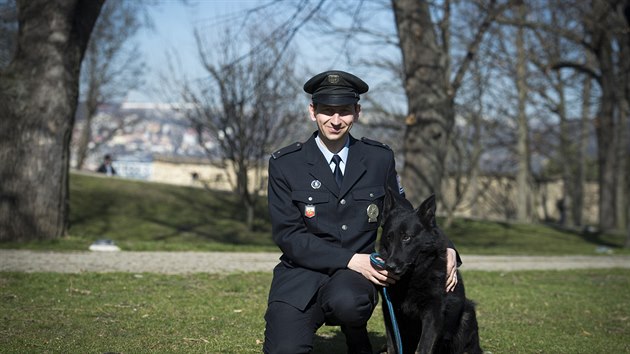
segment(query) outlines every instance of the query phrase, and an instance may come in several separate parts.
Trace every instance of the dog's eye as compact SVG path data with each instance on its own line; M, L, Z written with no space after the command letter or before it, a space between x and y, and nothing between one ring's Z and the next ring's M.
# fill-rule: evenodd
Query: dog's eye
M401 240L403 241L401 242L409 242L411 238L410 236L405 234L405 236L404 234Z

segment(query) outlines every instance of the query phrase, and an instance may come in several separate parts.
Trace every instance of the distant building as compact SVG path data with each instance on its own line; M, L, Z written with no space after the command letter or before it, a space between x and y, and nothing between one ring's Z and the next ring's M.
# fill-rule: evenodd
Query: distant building
M101 106L93 122L93 133L91 147L98 147L89 155L83 169L93 170L98 166L103 155L109 154L113 155L115 165L122 175L124 169L128 169L128 175L143 179L150 174L147 167L142 167L150 161L149 156L158 154L164 156L204 158L208 152L198 144L196 133L180 109L186 109L186 106L179 105L177 110L172 109L173 105L162 103L142 103L127 102L119 104L106 104ZM86 111L82 103L77 110L76 121L72 139L77 139L84 126ZM215 145L211 142L205 146L212 151ZM76 149L76 141L73 141L73 149ZM74 159L70 166L76 166Z
M137 154L133 155L126 155L116 158L113 165L116 170L119 177L126 178L144 180L150 181L153 174L153 157L149 154Z

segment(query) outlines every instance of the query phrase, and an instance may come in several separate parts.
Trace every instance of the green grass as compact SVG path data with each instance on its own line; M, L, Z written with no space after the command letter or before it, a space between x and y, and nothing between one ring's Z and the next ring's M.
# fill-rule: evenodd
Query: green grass
M231 193L162 184L70 174L70 221L69 236L51 241L38 241L23 243L0 243L0 248L18 248L56 250L86 250L93 241L103 238L112 239L124 250L211 251L278 251L271 238L271 226L268 218L266 199L262 197L258 206L254 230L249 232L243 222L244 212ZM597 246L606 246L618 254L630 254L630 249L623 249L624 235L587 235L559 230L541 224L522 224L456 219L452 226L445 230L462 254L516 254L529 255L594 254Z
M595 254L598 247L603 246L608 248L617 254L630 254L630 249L624 249L623 244L625 240L625 235L619 234L586 234L558 229L551 226L539 224L526 224L483 221L475 221L463 219L456 219L452 226L445 230L460 252L464 254L502 255L509 254L534 255L556 255Z
M48 352L85 353L122 352L128 353L171 352L202 353L259 353L264 339L264 313L271 274L256 273L225 275L200 274L180 276L152 274L94 273L75 274L23 273L0 273L0 346L2 353ZM476 300L482 348L491 353L630 353L630 269L605 270L493 272L464 271L469 298ZM344 340L337 327L324 327L317 333L315 353L345 353ZM369 323L370 336L376 348L385 343L381 312L378 308Z
M248 251L273 251L277 250L270 236L270 225L267 219L266 205L261 204L258 209L253 231L248 231L243 221L244 213L232 193L155 183L150 183L112 178L102 178L77 174L70 174L70 219L69 236L57 240L22 243L8 243L0 244L4 248L20 248L56 250L85 250L94 241L101 238L112 239L124 250L158 250L175 251L179 250Z

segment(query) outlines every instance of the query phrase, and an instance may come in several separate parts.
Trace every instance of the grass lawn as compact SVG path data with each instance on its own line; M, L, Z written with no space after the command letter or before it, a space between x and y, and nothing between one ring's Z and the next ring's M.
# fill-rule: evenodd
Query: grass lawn
M203 353L259 353L262 347L266 298L272 273L171 275L111 273L104 274L0 273L0 353L105 353L157 353L170 352ZM477 302L482 347L489 353L630 353L630 269L555 271L487 272L467 271L462 269L468 288L468 296ZM71 192L70 235L58 240L21 243L0 243L0 247L51 250L85 250L96 239L111 238L124 250L274 251L264 197L260 204L253 230L247 230L242 221L243 213L232 194L200 189L71 174ZM623 249L624 235L586 235L557 230L550 226L474 221L459 219L446 231L462 254L545 255L576 254L596 254L597 247L606 246L616 254L630 254L630 250ZM336 327L324 327L317 333L315 353L345 353L344 337ZM378 308L368 325L376 349L385 343L382 315Z
M102 238L112 239L124 250L146 251L150 250L239 251L278 251L271 238L271 226L268 218L266 199L262 197L257 209L255 224L252 231L247 230L243 222L244 213L231 193L162 184L91 176L72 173L70 177L70 221L69 236L57 240L20 243L0 243L0 248L19 248L53 250L86 250L93 241ZM595 254L598 246L606 246L617 254L630 254L630 249L622 249L625 236L620 234L589 235L558 230L550 226L456 219L452 227L444 229L462 254L511 254L532 255Z
M0 348L3 353L53 352L66 353L102 353L106 352L147 353L183 352L190 353L259 353L262 347L265 304L271 274L259 273L220 275L199 274L182 276L113 273L99 274L0 273ZM493 272L464 271L469 298L476 300L482 347L488 352L497 353L630 353L630 269L602 270ZM315 353L345 353L344 340L337 327L324 327L317 333ZM368 325L372 341L377 348L385 343L382 316L378 308Z

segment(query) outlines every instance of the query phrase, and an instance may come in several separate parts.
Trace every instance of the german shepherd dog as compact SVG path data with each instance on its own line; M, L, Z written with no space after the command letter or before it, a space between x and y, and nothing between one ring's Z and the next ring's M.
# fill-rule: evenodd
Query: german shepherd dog
M401 277L397 282L387 288L398 324L404 353L462 353L475 354L483 352L479 345L478 330L474 303L465 297L464 283L458 270L458 283L452 292L446 293L446 257L447 239L436 223L436 204L434 195L426 199L415 211L410 203L388 190L384 202L384 221L379 250L380 256L385 262L385 269ZM389 313L385 303L383 309L387 334L387 354L394 354L400 351L396 346Z

